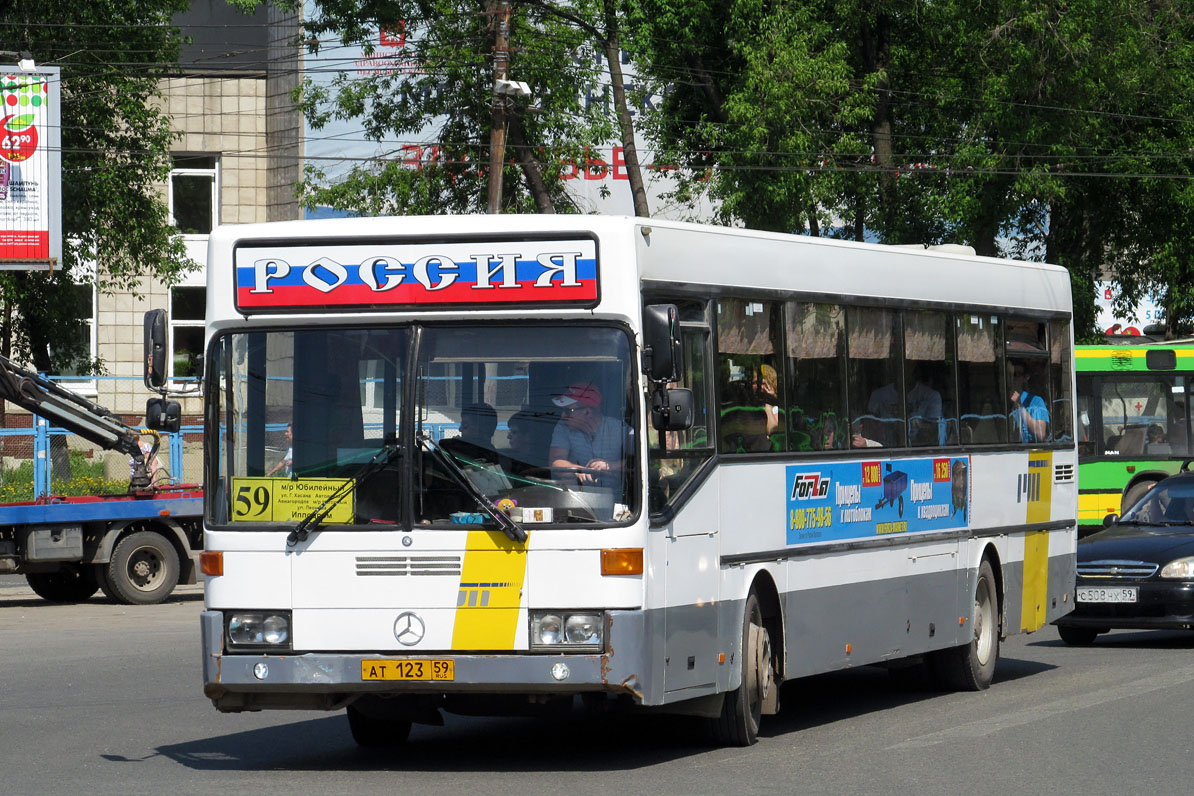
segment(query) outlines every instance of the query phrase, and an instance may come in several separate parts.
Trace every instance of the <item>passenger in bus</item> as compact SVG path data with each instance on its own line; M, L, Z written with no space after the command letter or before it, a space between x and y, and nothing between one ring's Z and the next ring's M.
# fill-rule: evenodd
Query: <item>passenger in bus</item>
M600 389L591 381L573 383L561 394L552 399L553 404L563 410L563 417L553 431L548 457L554 471L581 484L609 484L614 473L622 469L630 428L621 420L604 416L601 409L602 397Z
M763 363L759 367L757 396L764 406L767 423L767 434L772 435L783 432L778 395L778 375L776 369L769 364Z
M908 441L910 445L928 446L935 445L945 445L947 426L943 419L941 394L924 380L923 371L920 365L913 363L908 374L913 386L906 392L906 406L908 417Z
M776 449L771 436L767 433L768 421L762 407L734 407L721 412L720 434L724 453L769 452Z
M907 376L911 384L905 395L905 404L908 415L908 443L914 445L944 445L946 426L942 419L942 401L940 393L925 382L920 367L914 363L909 369ZM892 422L899 419L903 410L895 383L888 383L872 391L868 403L868 414L875 422L876 430L866 429L860 424L852 437L852 447L881 447L895 444L897 440L895 427Z
M1145 449L1145 453L1151 455L1169 454L1171 452L1170 447L1166 439L1165 430L1160 424L1151 424L1147 431L1147 441Z
M282 477L290 478L292 474L293 446L293 432L291 423L287 423L285 430L285 436L288 446L283 458L266 474L267 478L282 470Z
M546 472L548 465L547 454L549 443L542 430L546 428L549 434L553 428L548 425L545 416L524 410L513 414L507 422L508 429L507 436L509 447L501 457L500 463L504 472L514 475L523 475L538 470Z
M1012 385L1010 398L1012 406L1011 417L1013 428L1017 430L1021 442L1025 443L1046 441L1048 437L1050 416L1045 400L1038 394L1031 392L1027 372L1022 366L1016 365L1013 369Z
M1175 400L1169 414L1169 431L1167 438L1172 454L1181 455L1187 455L1187 440L1186 407L1184 402L1180 400Z
M442 440L441 447L446 451L456 457L476 462L497 463L498 457L492 439L497 427L497 415L495 409L486 402L470 404L461 411L460 436Z

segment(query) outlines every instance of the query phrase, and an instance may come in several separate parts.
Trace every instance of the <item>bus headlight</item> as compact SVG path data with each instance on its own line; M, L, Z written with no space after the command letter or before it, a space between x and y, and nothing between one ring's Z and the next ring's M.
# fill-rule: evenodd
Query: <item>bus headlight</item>
M545 611L531 613L530 632L530 648L534 651L570 652L575 651L600 651L603 647L604 618L602 613L590 611L580 612Z
M226 635L230 648L245 649L244 648L290 650L290 611L243 611L228 613Z

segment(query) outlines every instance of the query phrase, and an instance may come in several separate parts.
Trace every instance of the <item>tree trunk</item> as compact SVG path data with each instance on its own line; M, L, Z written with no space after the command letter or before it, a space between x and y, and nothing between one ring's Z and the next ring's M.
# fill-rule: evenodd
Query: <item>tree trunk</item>
M873 20L865 20L862 26L862 36L863 60L869 73L877 75L875 111L871 121L870 132L878 169L879 203L878 209L884 233L891 235L898 212L896 193L896 177L892 138L892 116L889 72L891 57L891 20L886 14L877 14ZM899 240L895 242L916 242Z
M556 212L550 195L550 191L543 177L539 163L534 157L526 141L525 131L520 113L513 113L509 118L509 137L516 158L523 172L539 213L552 214Z
M633 121L628 107L623 75L620 62L621 52L618 20L614 0L603 0L605 20L605 39L604 44L612 86L614 102L621 134L626 171L630 185L635 216L649 217L650 213L635 142Z

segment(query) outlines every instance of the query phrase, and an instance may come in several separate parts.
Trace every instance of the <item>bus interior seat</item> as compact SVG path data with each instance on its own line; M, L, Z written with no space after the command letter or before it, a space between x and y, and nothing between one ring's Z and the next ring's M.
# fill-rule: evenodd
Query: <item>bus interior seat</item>
M1124 433L1116 444L1115 448L1120 454L1135 455L1142 455L1144 452L1146 429L1144 426L1132 426L1125 429Z

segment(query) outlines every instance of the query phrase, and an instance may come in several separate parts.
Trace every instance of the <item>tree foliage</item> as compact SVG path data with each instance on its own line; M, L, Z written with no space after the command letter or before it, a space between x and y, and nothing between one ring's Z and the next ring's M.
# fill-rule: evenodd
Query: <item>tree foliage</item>
M1149 289L1173 297L1166 305L1175 321L1194 297L1181 287L1186 282L1188 173L1191 45L1187 3L1107 0L1083 4L1013 0L925 3L912 0L735 0L725 3L680 3L673 0L641 0L645 10L640 67L674 88L650 130L665 155L684 165L685 190L707 190L720 206L721 219L772 229L907 243L966 242L984 254L1048 259L1071 268L1079 333L1093 332L1095 279L1112 268L1125 284L1125 305Z
M305 202L365 213L428 213L477 211L486 208L490 140L495 102L503 102L508 135L501 204L506 211L575 211L561 174L611 138L615 126L599 105L586 106L584 89L598 81L600 70L593 58L578 57L592 43L589 32L575 23L600 24L601 3L584 0L568 4L511 2L508 76L533 86L533 100L494 99L495 4L460 0L313 0L314 14L302 21L304 39L313 52L319 52L321 38L374 55L380 26L403 30L406 42L389 68L380 67L365 75L345 71L329 83L308 77L301 89L300 105L312 127L318 130L337 120L359 122L368 140L396 140L422 145L423 159L414 165L401 149L383 153L376 160L360 164L334 179L316 165L308 168L303 190Z
M172 224L160 190L170 171L169 149L176 136L158 104L160 80L176 73L181 37L171 18L189 6L187 0L89 0L83 3L60 0L0 0L0 38L9 49L30 51L38 64L60 66L62 81L62 187L63 259L54 275L13 273L0 277L0 293L9 312L5 337L15 357L47 370L84 365L88 352L80 337L78 294L69 285L83 279L88 265L94 264L94 280L101 292L136 291L147 276L171 282L189 265L181 240Z

